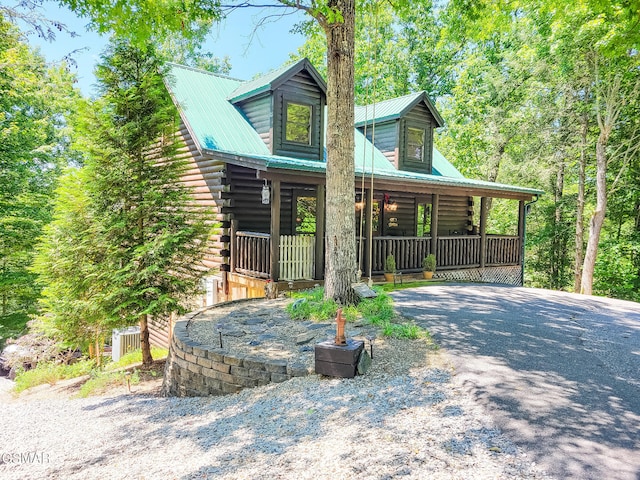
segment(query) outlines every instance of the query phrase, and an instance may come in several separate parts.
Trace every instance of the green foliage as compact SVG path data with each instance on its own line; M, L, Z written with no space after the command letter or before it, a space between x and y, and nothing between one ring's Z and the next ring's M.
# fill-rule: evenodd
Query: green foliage
M306 292L293 292L292 297L300 300L287 305L286 308L292 319L297 320L309 319L316 321L321 321L336 317L338 305L333 299L324 300L324 288L318 287Z
M423 260L422 266L424 271L431 272L435 272L436 268L436 258L434 254L428 254Z
M396 323L388 323L383 325L382 330L383 335L389 337L397 338L416 339L420 338L424 336L424 332L419 326L412 323L407 324L407 323L400 324Z
M0 316L5 317L12 314L28 315L35 313L35 303L39 292L34 280L35 276L28 268L33 258L34 245L51 215L51 195L62 166L69 160L68 133L65 117L72 108L77 95L72 86L73 78L61 67L48 69L43 57L29 47L21 38L19 32L0 15L0 130Z
M41 304L43 314L38 317L38 328L49 336L57 339L70 348L80 347L86 350L87 345L103 338L114 328L125 326L120 318L111 314L104 302L104 286L100 281L105 275L103 263L107 254L107 248L100 240L100 230L88 192L89 172L86 168L69 170L62 178L56 193L53 220L45 229L45 233L38 247L33 269L38 275L38 281L43 286Z
M94 114L88 120L85 132L92 145L87 146L91 155L86 164L93 180L89 189L95 208L99 213L100 241L107 249L107 254L101 264L104 299L110 310L127 324L136 324L141 315L164 315L174 311L183 312L183 302L197 291L204 269L200 268L202 252L210 231L206 212L191 208L190 190L178 180L186 165L174 155L180 144L173 134L177 129L178 115L159 74L160 64L151 47L144 52L122 41L111 45L96 72L103 97L94 106ZM158 149L151 154L151 145ZM169 159L160 163L157 158Z
M52 385L61 380L79 377L88 374L94 370L96 366L94 361L84 359L71 364L63 364L52 362L39 362L35 368L30 370L18 372L15 379L14 391L18 393L35 386L43 384L48 384Z
M401 321L397 317L394 311L392 298L381 289L376 287L378 295L374 298L361 300L357 305L343 307L343 317L349 322L362 320L368 324L379 327L383 335L396 338L407 338L411 339L422 338L429 338L429 334L414 323ZM332 299L324 300L322 287L318 287L312 290L304 292L297 292L293 294L295 301L287 305L286 309L293 320L307 320L322 321L333 320L336 316L338 306Z
M385 260L385 265L384 269L385 273L395 273L396 271L396 263L394 255L388 255L386 259Z
M625 241L615 242L609 241L601 245L595 273L594 293L611 297L640 302L640 241Z
M27 331L27 322L31 319L27 314L20 312L15 313L11 313L0 317L0 351L4 349L7 339L13 338L17 338Z
M127 353L121 356L117 362L111 362L106 365L105 370L113 370L118 369L142 362L142 351L138 349ZM166 358L168 354L168 350L160 347L152 346L151 349L151 354L154 359L159 359Z

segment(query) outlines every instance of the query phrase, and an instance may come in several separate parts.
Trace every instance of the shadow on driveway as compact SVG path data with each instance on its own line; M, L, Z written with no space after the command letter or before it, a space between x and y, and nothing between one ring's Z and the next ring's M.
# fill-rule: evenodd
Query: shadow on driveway
M457 380L470 390L491 412L500 428L513 440L529 450L537 463L557 478L640 480L640 305L635 303L545 290L485 285L460 284L428 287L397 291L392 294L399 312L428 329L442 347L449 353L456 368Z

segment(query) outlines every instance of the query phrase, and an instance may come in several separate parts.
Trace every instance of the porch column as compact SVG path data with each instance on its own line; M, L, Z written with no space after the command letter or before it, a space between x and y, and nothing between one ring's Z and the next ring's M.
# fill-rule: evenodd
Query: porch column
M518 226L518 234L520 245L520 263L523 264L524 260L525 236L525 214L526 216L525 207L525 203L523 199L519 201Z
M271 185L271 214L270 237L270 279L275 282L279 280L279 257L280 223L281 198L280 191L280 180L272 180Z
M325 225L325 185L319 184L316 189L316 222L315 245L315 266L314 279L322 279L324 276L324 247Z
M373 217L373 202L374 198L373 193L373 188L369 188L367 191L366 206L366 219L365 223L367 227L365 237L366 239L364 247L364 262L363 269L369 279L372 275L372 263L373 237L372 233Z
M486 259L486 235L487 209L487 197L481 197L480 216L480 267L483 268L485 267Z
M238 228L238 220L232 219L230 223L230 268L229 270L232 274L236 270L238 254L237 249L237 235L236 235Z
M435 255L438 262L437 255L438 231L439 202L439 194L432 194L432 201L431 230L431 253Z

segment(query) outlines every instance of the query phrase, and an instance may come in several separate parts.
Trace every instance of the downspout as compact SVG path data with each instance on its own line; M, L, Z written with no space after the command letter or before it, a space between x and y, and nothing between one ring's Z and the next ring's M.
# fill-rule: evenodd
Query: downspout
M521 252L522 257L521 268L521 276L522 286L524 286L525 262L525 253L526 237L527 233L526 224L527 224L526 219L532 205L536 203L539 199L539 195L536 194L534 200L530 202L525 204L524 210L523 227L523 238Z

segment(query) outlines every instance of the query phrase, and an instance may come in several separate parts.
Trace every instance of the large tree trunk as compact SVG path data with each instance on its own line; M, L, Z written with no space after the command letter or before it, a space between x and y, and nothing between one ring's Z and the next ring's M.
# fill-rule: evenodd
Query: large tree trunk
M153 361L150 348L149 332L148 323L148 317L145 313L139 317L140 331L140 335L142 355L142 360L143 366L150 366Z
M579 293L581 290L583 257L584 251L584 222L585 190L586 157L587 145L588 123L588 117L584 115L582 125L582 134L581 149L579 163L578 190L576 213L575 246L574 283L574 292Z
M581 293L591 295L593 288L593 278L597 253L601 230L605 220L607 199L606 172L607 168L606 147L609 134L608 130L601 130L596 146L597 173L596 180L597 195L596 200L596 208L590 219L589 232L589 238L587 244L583 267L581 287Z
M327 133L326 214L328 220L326 226L326 238L325 297L334 299L342 304L354 302L354 294L351 286L356 278L356 255L354 201L355 184L354 155L354 64L355 32L355 0L330 0L328 4L330 8L340 10L344 22L336 22L324 25L327 41L327 102L328 110Z

